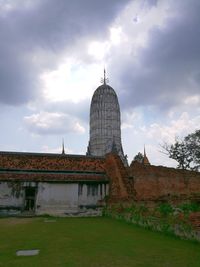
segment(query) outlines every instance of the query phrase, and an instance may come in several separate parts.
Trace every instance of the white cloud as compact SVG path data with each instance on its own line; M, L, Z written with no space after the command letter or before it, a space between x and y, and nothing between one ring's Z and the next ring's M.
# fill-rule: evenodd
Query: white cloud
M101 42L93 41L89 43L88 50L88 54L92 56L97 60L103 60L109 49L109 44L106 40L106 42Z
M200 122L200 116L198 116L191 118L189 114L187 112L183 112L178 119L172 119L172 120L168 125L156 123L151 124L149 128L147 130L147 136L149 139L156 138L158 141L159 139L165 142L170 142L170 143L174 142L176 137L183 137L192 132L193 132L199 128Z
M70 101L74 103L78 103L82 101L91 97L93 92L96 88L99 80L100 82L100 75L103 74L103 64L92 64L90 65L80 64L80 62L75 60L67 59L66 61L59 65L57 69L43 73L40 77L43 84L43 93L44 101L49 102L60 102L66 100Z
M39 113L30 115L25 117L24 120L26 127L32 132L40 135L43 134L51 135L52 134L58 134L71 133L69 132L81 134L85 133L85 129L84 126L82 126L80 121L76 118L68 115L68 114L52 112L53 113L47 112L41 112Z
M128 119L128 112L126 115L126 121L132 121L131 126L133 127L123 128L122 133L125 153L129 154L129 161L131 162L134 156L139 152L143 152L144 144L146 147L146 151L150 161L154 165L159 165L170 166L174 167L177 165L175 161L171 159L166 155L160 152L164 150L160 147L166 142L170 144L170 143L174 143L176 137L182 138L190 133L194 132L195 130L199 129L200 121L200 115L195 116L188 113L184 112L177 118L175 118L175 114L170 113L169 116L164 116L160 122L148 123L144 121L144 117L137 111L138 114L133 116L134 113L130 112L130 119Z

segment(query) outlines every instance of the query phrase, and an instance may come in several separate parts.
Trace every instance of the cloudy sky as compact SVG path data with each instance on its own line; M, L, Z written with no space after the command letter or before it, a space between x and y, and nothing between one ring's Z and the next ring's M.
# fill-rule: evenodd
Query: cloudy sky
M146 144L146 149L150 162L155 165L177 166L175 162L160 152L160 144L165 142L172 143L176 137L182 137L199 128L200 120L200 0L195 0L100 0L0 0L0 151L61 152L62 137L65 141L66 152L72 154L85 154L89 137L89 108L92 95L94 91L100 84L105 65L110 83L118 95L121 108L122 126L122 138L124 150L128 156L129 162Z

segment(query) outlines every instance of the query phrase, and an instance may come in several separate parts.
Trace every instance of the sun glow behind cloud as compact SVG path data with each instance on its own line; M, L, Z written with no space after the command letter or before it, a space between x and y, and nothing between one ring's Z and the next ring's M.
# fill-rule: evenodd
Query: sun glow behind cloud
M111 18L110 8L101 11L102 3L97 9L94 1L83 3L78 0L76 4L62 0L59 5L51 0L45 1L33 0L0 0L1 38L0 47L1 59L0 64L1 78L0 102L4 104L1 113L1 125L3 125L1 133L1 149L36 150L45 145L57 148L56 136L69 136L70 149L74 151L83 151L87 145L88 135L89 103L95 89L99 86L105 64L111 86L117 91L122 113L122 131L124 142L124 150L129 156L130 161L136 152L142 151L145 142L148 154L152 163L163 164L158 151L158 145L164 140L172 143L176 135L183 136L197 128L199 124L199 61L199 5L197 0L190 3L181 0L145 1L136 0L107 2L107 6L112 8L118 2L122 3L123 8ZM21 122L24 117L23 132L17 135L15 130ZM75 11L78 2L82 6L81 15ZM37 142L28 138L37 133ZM26 104L23 110L18 104ZM157 112L152 111L151 107L158 108ZM74 136L74 132L80 133L79 137ZM168 57L163 56L169 51ZM145 111L138 110L138 106ZM184 53L185 43L187 47ZM152 71L149 76L148 70ZM75 24L71 25L74 20Z
M103 65L95 64L87 66L81 65L74 63L64 63L59 66L55 71L47 72L42 74L41 79L44 85L43 92L45 100L46 99L53 102L60 101L69 100L75 103L77 103L83 100L91 97L93 92L96 87L98 78L100 81L100 76L103 71Z
M40 77L43 84L43 92L44 98L50 101L58 101L69 100L77 103L85 99L90 98L94 90L98 84L98 79L100 80L101 75L106 61L106 56L109 52L113 46L120 44L122 31L120 27L110 27L110 35L108 40L104 42L91 41L88 45L88 55L92 57L96 62L89 65L85 65L74 60L67 58L67 60L58 66L58 68L52 71L48 71L43 73Z

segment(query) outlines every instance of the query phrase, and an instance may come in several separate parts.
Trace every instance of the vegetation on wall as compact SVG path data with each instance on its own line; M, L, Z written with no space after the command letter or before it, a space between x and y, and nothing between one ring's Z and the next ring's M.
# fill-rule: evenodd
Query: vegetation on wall
M195 211L200 211L200 204L194 203L185 203L177 206L173 206L168 203L162 203L150 208L143 204L139 204L133 203L129 205L122 203L117 203L105 207L103 214L105 216L127 221L128 222L156 231L165 232L163 233L179 236L182 238L196 240L200 241L200 233L194 229L189 220L190 214Z

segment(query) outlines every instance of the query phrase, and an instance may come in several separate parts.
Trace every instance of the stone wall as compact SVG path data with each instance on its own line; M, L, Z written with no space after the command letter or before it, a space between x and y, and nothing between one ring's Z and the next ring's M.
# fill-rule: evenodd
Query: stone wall
M200 202L200 173L191 171L181 170L159 166L155 166L149 165L150 166L145 166L137 162L133 162L130 167L130 170L133 177L134 183L135 196L135 200L140 201L164 201L181 202L190 200L191 201L196 201Z

